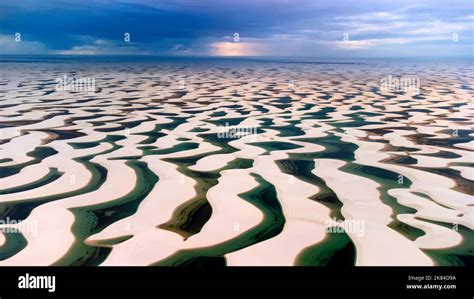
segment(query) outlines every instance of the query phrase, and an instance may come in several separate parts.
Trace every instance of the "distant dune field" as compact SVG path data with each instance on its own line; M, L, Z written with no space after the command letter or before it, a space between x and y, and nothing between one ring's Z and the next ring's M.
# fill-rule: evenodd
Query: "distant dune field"
M47 62L5 62L1 64L0 89L0 265L331 265L474 265L474 192L473 65L457 64L367 62L361 63L310 63L206 61L190 64L178 60L119 64L115 63Z

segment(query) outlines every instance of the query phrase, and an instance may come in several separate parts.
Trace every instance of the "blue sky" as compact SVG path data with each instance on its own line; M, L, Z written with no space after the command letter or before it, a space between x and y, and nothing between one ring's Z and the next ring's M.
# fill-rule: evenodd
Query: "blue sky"
M74 1L70 0L24 0L20 1L0 0L0 54L18 54L167 55L266 56L351 57L365 57L474 56L474 1L382 0L336 1L294 0L119 0ZM20 33L21 41L15 42L15 33ZM130 33L130 42L124 41L125 33ZM236 32L239 37L238 42L233 38Z

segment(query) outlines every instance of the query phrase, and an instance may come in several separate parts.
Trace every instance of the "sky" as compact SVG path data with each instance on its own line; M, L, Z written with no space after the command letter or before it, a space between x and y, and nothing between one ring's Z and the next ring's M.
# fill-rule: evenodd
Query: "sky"
M474 1L393 0L208 0L97 0L93 1L59 0L0 0L0 54L116 55L261 56L332 57L446 57L474 57Z

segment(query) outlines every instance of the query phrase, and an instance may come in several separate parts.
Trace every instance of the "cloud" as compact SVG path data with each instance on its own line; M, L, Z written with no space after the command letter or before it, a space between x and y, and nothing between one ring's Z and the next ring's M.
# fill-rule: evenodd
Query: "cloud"
M85 41L89 40L89 43L74 46L70 49L49 51L53 54L64 55L118 55L116 54L125 55L148 55L152 53L143 50L139 48L133 43L128 43L124 41L107 40L103 39L98 39L90 41L90 39L94 37L88 36L82 36L77 38Z
M211 44L211 54L218 56L253 56L260 55L263 53L257 49L261 47L261 44L250 42L215 42Z
M9 54L45 54L49 52L47 48L42 42L24 40L20 34L20 41L17 42L14 35L0 35L0 54L6 55Z
M100 0L85 2L66 0L0 2L0 33L23 32L30 37L29 44L23 44L22 52L11 41L0 44L0 52L72 54L109 55L142 55L146 54L169 55L247 55L309 56L348 55L351 51L367 56L396 52L406 55L419 55L418 49L431 47L436 55L436 49L442 49L438 54L448 53L452 47L453 55L472 55L474 42L472 6L469 1L455 0L450 4L442 1L410 0L400 0L395 2L368 0L321 1L307 0L230 0L223 2L215 0L164 0L160 1L142 0ZM450 43L455 32L459 37L458 47L454 49ZM238 32L242 39L236 46L232 40L234 32ZM131 32L131 43L123 43L124 32ZM351 36L348 42L342 42L344 32Z
M53 54L60 55L93 55L98 54L96 51L92 50L87 50L73 49L71 50L59 50L50 52Z

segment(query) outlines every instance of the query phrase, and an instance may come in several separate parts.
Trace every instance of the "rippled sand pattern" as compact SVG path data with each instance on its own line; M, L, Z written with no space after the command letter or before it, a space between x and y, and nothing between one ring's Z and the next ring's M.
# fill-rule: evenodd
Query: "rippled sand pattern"
M164 62L132 64L2 63L0 75L0 265L253 265L474 265L473 165L473 69L470 65L394 64L325 64L214 62L191 64ZM389 75L419 77L422 93L380 91L380 79ZM66 75L72 77L93 77L96 85L96 93L55 91L55 79ZM226 125L257 129L257 134L241 138L221 137L219 128Z

